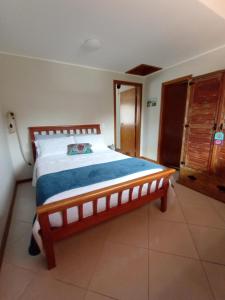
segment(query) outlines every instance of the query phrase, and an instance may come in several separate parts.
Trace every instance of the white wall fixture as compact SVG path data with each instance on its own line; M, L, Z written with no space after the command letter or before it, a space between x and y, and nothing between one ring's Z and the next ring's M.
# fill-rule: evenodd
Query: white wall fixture
M10 134L16 133L16 134L18 141L19 147L22 157L24 161L27 165L32 166L32 165L26 158L24 153L20 136L18 132L16 121L15 114L13 112L9 112L7 113L8 129Z
M8 129L10 134L15 133L16 129L15 118L15 116L13 112L8 112L7 115Z
M153 98L149 98L147 101L147 107L153 107L157 106L157 98L155 97L151 97Z
M95 51L101 48L101 43L98 39L94 38L89 38L91 39L87 39L83 44L83 47L87 50L91 51Z

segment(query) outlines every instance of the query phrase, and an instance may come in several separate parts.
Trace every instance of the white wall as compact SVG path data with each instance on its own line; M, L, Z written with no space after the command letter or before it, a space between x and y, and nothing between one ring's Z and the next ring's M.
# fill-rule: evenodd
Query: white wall
M142 116L143 120L142 125L142 155L154 160L158 159L157 158L158 135L159 129L160 109L161 91L162 83L171 80L184 76L192 74L194 76L203 74L222 69L225 69L225 48L222 48L215 51L196 58L192 60L188 61L176 66L148 77L145 82L145 88L143 102ZM146 106L146 102L151 97L158 98L157 106L148 108Z
M8 213L9 206L10 204L15 183L15 179L13 171L12 163L10 157L9 149L7 139L7 128L5 122L5 115L3 115L2 111L1 102L0 104L0 181L0 236L0 243L2 242L1 241ZM1 86L0 84L0 88L1 90Z
M129 75L84 68L66 64L62 64L38 60L6 55L0 55L0 80L2 83L2 87L0 91L0 96L2 100L4 112L13 111L16 115L18 127L26 157L31 160L31 151L27 128L30 126L53 125L101 123L107 145L114 143L114 135L113 80L125 80L138 82L142 82L143 78ZM10 150L12 154L13 165L16 172L17 178L26 178L31 176L32 168L26 166L22 159L15 134L9 136Z

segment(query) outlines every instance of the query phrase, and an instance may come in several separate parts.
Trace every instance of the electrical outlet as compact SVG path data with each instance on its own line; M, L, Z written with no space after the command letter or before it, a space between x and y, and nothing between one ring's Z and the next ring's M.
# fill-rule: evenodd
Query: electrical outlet
M8 127L9 133L11 133L11 134L16 132L15 116L13 112L9 112L7 113Z

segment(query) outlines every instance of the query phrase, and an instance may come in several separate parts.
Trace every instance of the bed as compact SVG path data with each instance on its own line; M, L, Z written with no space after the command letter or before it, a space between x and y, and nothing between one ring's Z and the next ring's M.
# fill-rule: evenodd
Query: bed
M135 209L155 199L161 198L161 211L165 212L167 208L167 195L170 184L169 183L170 177L176 171L147 161L135 158L131 158L106 147L102 149L89 154L82 154L70 156L65 154L58 153L42 157L38 157L38 152L36 145L36 136L39 135L49 138L61 134L65 134L69 136L77 138L86 137L96 137L101 135L100 124L93 124L89 125L53 126L30 127L29 130L35 164L33 180L33 184L37 187L37 199L43 199L37 203L37 213L33 228L33 235L40 249L46 257L48 270L56 267L56 261L54 251L54 243L67 237L89 228L112 218Z

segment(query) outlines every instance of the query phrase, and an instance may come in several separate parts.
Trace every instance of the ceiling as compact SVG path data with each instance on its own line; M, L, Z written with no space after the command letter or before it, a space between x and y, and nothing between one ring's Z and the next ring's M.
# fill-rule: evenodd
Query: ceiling
M139 64L149 64L165 68L182 61L225 44L225 19L202 2L223 1L221 0L141 0L136 1L124 0L37 0L0 0L0 51L26 56L30 56L117 71L124 72ZM96 38L100 40L102 45L101 49L89 51L82 46L83 42L90 38Z

